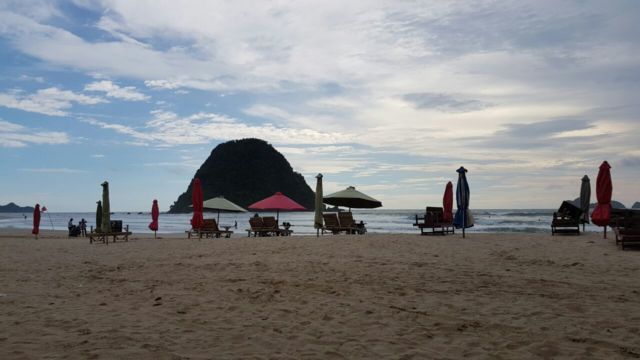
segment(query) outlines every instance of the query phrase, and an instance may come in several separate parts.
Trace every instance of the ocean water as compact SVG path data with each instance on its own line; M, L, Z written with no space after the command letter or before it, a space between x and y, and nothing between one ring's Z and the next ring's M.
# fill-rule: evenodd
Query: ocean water
M475 226L466 230L470 232L541 232L550 232L550 225L554 209L493 209L483 210L472 210L475 220ZM418 233L418 229L412 226L415 220L415 215L423 214L424 210L354 210L353 214L356 221L365 221L369 233ZM44 212L41 219L41 229L67 230L67 223L71 217L76 225L82 217L88 222L87 228L95 224L95 213L66 213ZM316 234L313 225L314 212L285 212L280 214L280 224L284 221L290 222L293 226L294 234ZM111 216L111 220L122 220L124 225L128 224L131 231L135 233L153 233L147 228L152 219L149 212L140 213L136 212L116 212ZM189 228L191 214L171 214L161 213L159 219L159 233L178 233L183 232ZM32 214L12 213L0 213L0 228L11 228L30 229L32 225ZM249 226L248 220L254 213L221 213L219 224L228 225L237 233L243 234ZM585 231L601 231L601 228L588 224ZM217 218L217 213L205 213L205 218ZM274 212L261 212L261 216L275 216ZM233 227L237 223L237 229Z

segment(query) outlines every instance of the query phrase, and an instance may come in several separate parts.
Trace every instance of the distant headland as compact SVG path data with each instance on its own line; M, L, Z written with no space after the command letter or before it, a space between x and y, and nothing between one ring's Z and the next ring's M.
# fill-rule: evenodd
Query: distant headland
M12 202L11 202L6 205L0 205L0 213L11 213L28 212L32 212L34 211L34 207L27 206L23 207L20 206Z

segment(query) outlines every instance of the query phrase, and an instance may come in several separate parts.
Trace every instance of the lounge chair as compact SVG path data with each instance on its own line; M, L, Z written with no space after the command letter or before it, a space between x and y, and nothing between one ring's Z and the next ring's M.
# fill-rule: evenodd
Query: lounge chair
M270 227L266 226L262 217L251 217L249 220L250 228L246 230L249 237L253 234L254 237L261 236L269 236L272 234L276 235L275 230L272 226Z
M341 226L349 228L356 228L354 233L361 234L365 234L367 230L364 222L357 223L353 218L352 212L339 212L338 215L339 221Z
M323 233L326 231L329 231L334 234L338 234L343 231L348 234L352 234L359 230L355 227L351 227L343 226L340 222L338 218L338 213L323 213L324 225L322 229Z
M438 235L455 234L455 229L450 215L448 220L444 220L444 212L442 207L426 207L426 212L422 219L421 219L416 215L415 223L412 225L419 228L421 232L421 235Z
M101 242L108 245L109 239L111 237L114 243L118 240L124 240L128 242L128 236L133 234L129 231L129 227L130 226L126 225L124 231L122 228L122 221L111 221L112 228L112 232L99 232L94 230L93 225L90 229L90 232L87 234L89 238L91 244L94 242Z
M563 201L558 211L553 213L553 217L551 227L552 235L559 234L573 234L580 235L580 229L581 219L583 211L579 208L567 201Z
M290 236L293 231L288 229L283 229L279 228L279 226L275 217L269 216L267 217L263 217L263 221L264 227L267 231L272 233L277 236Z
M640 211L627 209L612 209L611 218L611 225L616 236L616 244L620 246L623 251L625 247L640 246Z

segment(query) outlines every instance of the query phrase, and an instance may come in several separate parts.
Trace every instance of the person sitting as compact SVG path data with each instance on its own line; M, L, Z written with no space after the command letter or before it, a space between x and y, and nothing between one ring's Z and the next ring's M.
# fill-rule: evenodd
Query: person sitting
M71 237L77 237L80 233L80 228L77 226L73 224L73 218L71 218L68 223L69 235Z

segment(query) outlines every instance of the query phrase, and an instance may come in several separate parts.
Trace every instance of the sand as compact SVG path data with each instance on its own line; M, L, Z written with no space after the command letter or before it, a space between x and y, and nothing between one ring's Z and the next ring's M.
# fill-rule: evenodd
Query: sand
M445 237L421 237L417 235L383 235L270 238L190 239L178 234L157 239L135 236L128 242L92 245L85 239L67 239L63 233L45 232L39 241L25 235L25 231L0 230L0 359L203 359L212 358L291 359L310 358L333 359L452 359L463 358L618 359L640 357L640 252L617 250L613 239L603 240L601 234L555 237L544 234L469 234L465 240L458 234Z

